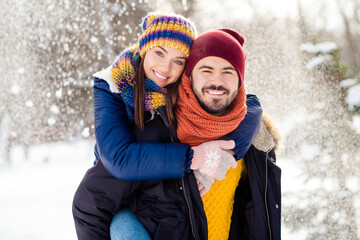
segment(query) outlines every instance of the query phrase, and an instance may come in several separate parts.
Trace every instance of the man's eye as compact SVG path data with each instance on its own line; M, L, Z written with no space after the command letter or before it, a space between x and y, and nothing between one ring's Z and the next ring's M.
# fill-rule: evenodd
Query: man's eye
M230 74L230 75L234 73L230 71L225 71L224 74Z
M201 72L206 73L211 73L211 71L209 70L204 70Z

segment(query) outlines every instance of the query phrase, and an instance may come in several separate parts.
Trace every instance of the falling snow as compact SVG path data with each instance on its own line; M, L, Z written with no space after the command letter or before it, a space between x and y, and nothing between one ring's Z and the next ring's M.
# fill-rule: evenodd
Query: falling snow
M94 140L92 84L92 74L108 66L124 48L136 40L141 29L140 20L152 7L172 11L176 1L157 0L122 1L13 0L0 2L0 54L1 89L0 102L0 194L0 239L77 239L71 214L71 203L74 192L84 173L92 165ZM285 140L285 150L277 159L277 163L282 169L283 217L282 231L283 239L303 239L315 232L325 233L326 227L335 229L340 224L346 224L346 210L354 209L355 226L360 231L359 162L359 151L360 117L355 112L360 106L360 81L355 77L351 76L330 86L319 76L320 66L332 60L331 54L340 47L335 42L301 43L296 23L264 18L249 20L255 14L248 4L231 1L195 1L191 7L187 0L181 0L177 9L192 7L190 16L201 32L214 27L234 27L246 36L245 46L247 55L246 82L247 92L258 95L264 111L273 117ZM333 203L340 198L342 206L325 207ZM285 208L292 204L303 211L291 212L296 208ZM344 203L354 195L354 202ZM305 54L312 56L304 60L301 56ZM340 92L344 94L343 100L339 96ZM212 21L203 21L210 16Z

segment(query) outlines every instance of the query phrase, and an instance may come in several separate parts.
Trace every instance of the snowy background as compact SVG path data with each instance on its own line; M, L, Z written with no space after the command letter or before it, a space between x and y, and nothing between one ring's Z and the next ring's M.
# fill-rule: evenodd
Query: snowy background
M236 29L246 37L245 50L247 54L246 81L247 91L255 94L260 98L264 111L270 114L284 137L284 148L277 161L282 170L282 236L284 240L317 239L360 239L360 55L360 2L356 0L275 0L271 1L257 0L197 0L141 0L137 1L125 0L78 1L60 0L11 0L0 2L0 70L1 76L0 83L0 239L76 239L71 209L73 195L86 170L92 166L94 140L92 94L92 73L108 66L122 49L137 39L140 29L141 18L152 10L174 11L190 17L195 23L199 32L218 27L230 27Z

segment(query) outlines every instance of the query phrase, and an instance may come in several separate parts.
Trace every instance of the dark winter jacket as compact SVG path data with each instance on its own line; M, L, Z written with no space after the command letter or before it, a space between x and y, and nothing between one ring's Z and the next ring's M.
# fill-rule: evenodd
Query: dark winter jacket
M276 164L275 150L279 149L279 143L281 138L271 119L267 115L263 115L260 129L258 134L245 156L246 171L242 174L235 195L235 199L229 239L269 239L276 240L281 239L281 170Z
M232 221L230 230L229 239L257 239L261 240L274 239L281 239L280 229L281 209L281 203L280 180L281 170L275 164L275 155L274 151L276 138L276 133L271 133L271 122L267 121L266 117L263 117L260 130L256 138L245 156L245 162L247 171L242 177L236 191ZM142 181L141 188L128 202L130 208L135 214L149 232L153 239L207 239L207 223L202 201L199 195L195 178L192 172L185 175L184 179L168 179L156 181ZM155 130L150 126L145 128L145 131L135 135L139 137L138 141L142 140L141 135L145 136ZM270 142L263 142L268 137ZM159 111L161 116L163 111Z
M174 239L207 239L207 225L202 203L193 174L185 174L187 165L186 159L191 157L192 152L188 146L174 143L162 144L147 141L167 141L172 138L169 132L159 123L159 119L166 122L166 117L163 110L159 109L155 113L147 113L144 132L137 132L132 123L128 122L125 113L126 107L119 96L110 91L107 83L100 79L95 79L94 91L95 99L95 126L97 145L95 149L96 156L103 162L106 169L115 177L131 180L146 179L154 179L150 181L141 181L141 188L127 203L140 220L155 239L162 239L170 236ZM236 192L232 221L229 239L280 239L280 214L281 204L280 177L281 171L275 164L274 144L268 144L268 142L276 143L271 127L267 121L261 125L259 134L249 149L250 144L254 138L254 128L253 123L245 118L239 128L223 139L228 139L238 136L235 140L237 146L234 150L239 159L246 153L245 159L247 174L242 176ZM153 154L159 155L157 161L153 160ZM126 171L120 171L126 166ZM253 103L247 101L248 106ZM245 135L242 131L249 131ZM134 183L139 181L133 181L128 184ZM155 179L166 179L159 181ZM139 177L140 172L143 177Z

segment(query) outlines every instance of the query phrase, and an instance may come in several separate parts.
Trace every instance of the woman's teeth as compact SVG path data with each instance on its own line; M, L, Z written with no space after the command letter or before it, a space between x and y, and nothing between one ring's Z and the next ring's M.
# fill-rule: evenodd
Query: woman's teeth
M154 72L156 76L162 79L166 79L167 77L161 75L156 72Z

